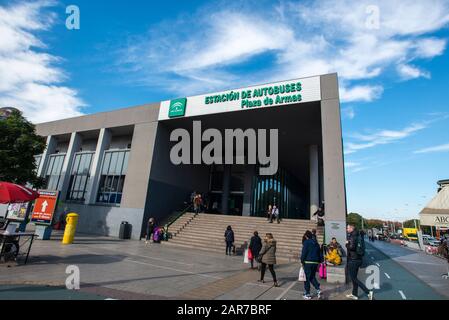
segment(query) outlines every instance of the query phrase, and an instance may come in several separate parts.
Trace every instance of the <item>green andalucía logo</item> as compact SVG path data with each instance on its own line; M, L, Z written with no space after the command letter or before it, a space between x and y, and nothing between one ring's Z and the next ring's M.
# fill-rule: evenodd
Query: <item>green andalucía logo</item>
M169 116L170 118L175 117L180 117L185 115L187 100L186 98L182 98L180 99L172 100L170 103L169 112Z

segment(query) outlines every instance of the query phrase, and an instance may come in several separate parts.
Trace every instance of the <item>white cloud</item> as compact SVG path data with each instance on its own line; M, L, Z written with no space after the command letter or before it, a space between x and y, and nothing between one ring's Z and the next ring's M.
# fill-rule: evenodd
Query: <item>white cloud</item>
M427 128L429 122L424 122L422 123L412 124L400 130L379 130L375 132L368 134L362 134L358 133L350 135L352 141L345 143L345 154L352 154L358 151L374 147L380 145L384 145L394 143L398 141L406 138L410 136L414 133L422 130Z
M353 1L341 0L337 5L330 0L296 2L284 1L274 5L270 2L226 3L226 10L220 10L216 3L188 16L170 17L170 21L154 26L149 33L122 51L125 55L120 59L134 71L138 68L141 78L147 79L151 85L159 85L166 90L166 83L175 85L169 88L180 94L193 94L210 90L218 90L236 87L245 82L258 83L335 72L339 72L342 102L364 101L368 102L379 98L384 90L381 84L367 82L393 71L402 80L421 77L430 78L430 73L416 66L420 59L429 59L442 54L446 47L446 40L431 34L449 24L449 2L442 0L425 0L403 3L387 0L374 1L379 10L379 29L367 28L367 21L371 18L366 8L374 3L370 0ZM258 69L247 71L244 67L262 54L267 55ZM172 80L176 80L180 85L174 84Z
M348 168L352 168L360 166L360 164L356 162L352 162L348 161L349 162L345 162L345 167Z
M445 152L449 151L449 144L442 144L444 145L439 145L431 147L425 148L418 150L414 151L415 154L429 153L440 152Z
M348 88L341 85L340 88L340 97L342 102L346 102L363 101L369 102L379 98L383 91L383 86L371 86L367 85L363 86L361 85L355 86Z
M423 77L429 79L430 79L431 75L428 71L419 70L421 69L411 65L401 64L397 66L397 69L398 73L403 80L415 79L416 78Z
M46 11L46 8L53 5L53 1L36 1L34 2L22 2L18 4L7 6L0 6L0 106L8 106L15 107L21 110L27 118L34 122L41 122L81 115L81 109L85 104L78 96L76 91L61 84L68 78L62 69L56 66L62 60L56 56L44 52L48 47L39 39L38 32L48 31L54 23L55 15Z
M354 119L356 114L355 115L355 111L353 107L346 107L341 110L344 117L350 119L350 120Z

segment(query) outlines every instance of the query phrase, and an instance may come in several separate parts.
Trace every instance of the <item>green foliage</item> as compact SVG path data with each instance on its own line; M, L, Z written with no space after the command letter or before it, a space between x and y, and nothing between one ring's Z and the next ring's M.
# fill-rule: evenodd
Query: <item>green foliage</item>
M42 154L46 146L46 142L44 138L37 135L35 131L35 126L30 122L25 119L20 111L14 110L9 116L0 120L0 181L5 181L20 184L30 183L35 187L40 187L42 183L42 179L36 176L36 171L35 156Z
M411 219L413 220L408 220L403 223L404 228L415 228L415 222L414 222L415 220ZM417 226L419 229L420 223L420 221L418 220L416 220L416 228Z
M356 228L361 229L362 225L362 217L360 214L356 213L349 213L347 216L347 223L349 224L353 224Z
M371 228L381 229L383 226L383 221L378 219L369 219L365 220L365 225L367 229L373 229Z

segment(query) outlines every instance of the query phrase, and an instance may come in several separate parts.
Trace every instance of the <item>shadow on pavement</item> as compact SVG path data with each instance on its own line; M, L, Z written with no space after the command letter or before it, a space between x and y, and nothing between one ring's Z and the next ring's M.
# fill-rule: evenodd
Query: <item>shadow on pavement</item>
M82 263L97 264L108 264L122 261L128 257L121 255L108 255L86 254L78 254L64 257L51 255L30 256L29 260L27 265L38 264L78 264Z

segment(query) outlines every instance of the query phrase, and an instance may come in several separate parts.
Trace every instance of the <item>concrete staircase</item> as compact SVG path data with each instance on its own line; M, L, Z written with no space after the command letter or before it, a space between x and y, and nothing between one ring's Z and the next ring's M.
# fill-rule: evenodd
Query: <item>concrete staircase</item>
M269 224L266 218L238 216L203 214L194 215L193 213L186 213L169 227L169 231L174 237L167 242L163 242L164 245L174 246L220 253L224 254L225 250L224 233L227 226L231 225L234 231L235 237L236 254L243 254L254 231L257 230L261 239L267 233L272 233L277 242L277 259L285 261L298 261L300 251L302 247L302 237L306 230L317 229L317 233L320 244L323 242L323 228L317 228L315 221L303 220L283 219L280 224L275 223Z

